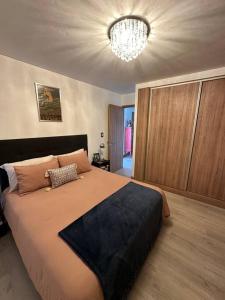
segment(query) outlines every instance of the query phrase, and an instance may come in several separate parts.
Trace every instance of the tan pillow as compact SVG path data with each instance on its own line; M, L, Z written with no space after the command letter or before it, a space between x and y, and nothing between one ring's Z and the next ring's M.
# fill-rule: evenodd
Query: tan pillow
M18 184L18 188L19 194L23 194L34 191L41 188L46 187L50 185L50 179L45 177L45 174L48 169L54 169L59 167L58 159L54 157L51 161L42 163L40 164L29 166L14 166L17 178Z
M81 149L71 152L63 154L57 155L58 156L64 156L71 155L83 152L84 150L82 147Z
M17 179L14 167L18 166L22 166L35 165L39 164L52 160L53 156L54 155L50 155L48 156L42 157L30 159L22 161L10 163L7 163L2 166L6 171L8 176L10 189L9 187L9 192L11 192L17 189Z
M88 160L87 153L88 152L84 151L83 152L72 155L66 156L59 156L58 158L60 166L61 167L62 167L75 163L77 166L77 172L78 174L90 171L91 170L91 166Z

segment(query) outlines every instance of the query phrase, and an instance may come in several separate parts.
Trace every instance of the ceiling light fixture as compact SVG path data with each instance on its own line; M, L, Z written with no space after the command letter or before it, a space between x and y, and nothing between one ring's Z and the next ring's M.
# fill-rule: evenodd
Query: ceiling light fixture
M118 19L111 24L108 30L108 35L110 42L112 50L118 57L127 62L128 62L134 59L142 52L146 45L148 37L150 33L150 26L148 22L144 18L137 16L131 15L127 15L129 16L124 16Z

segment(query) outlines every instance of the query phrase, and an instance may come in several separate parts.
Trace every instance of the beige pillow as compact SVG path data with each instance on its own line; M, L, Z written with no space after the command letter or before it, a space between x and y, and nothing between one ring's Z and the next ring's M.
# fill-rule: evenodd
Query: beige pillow
M68 182L73 181L79 178L77 174L77 168L76 164L70 164L72 165L65 166L61 168L53 169L48 170L48 174L49 174L52 186L52 188L55 188Z
M37 165L27 166L18 166L14 167L15 169L16 174L18 183L18 190L21 195L26 193L31 192L50 185L50 179L45 177L45 174L48 169L54 169L59 167L58 159L54 157L51 161L43 163Z
M78 174L90 171L91 170L91 166L88 160L87 153L88 152L84 151L83 152L72 155L66 156L59 156L58 158L60 166L61 167L62 167L75 163L77 166L77 172Z
M30 159L22 161L17 162L9 163L4 164L2 167L7 173L9 181L9 192L11 192L17 189L17 179L16 174L14 168L16 166L22 166L35 165L46 162L52 160L53 156L54 155L50 155L48 156L42 157Z

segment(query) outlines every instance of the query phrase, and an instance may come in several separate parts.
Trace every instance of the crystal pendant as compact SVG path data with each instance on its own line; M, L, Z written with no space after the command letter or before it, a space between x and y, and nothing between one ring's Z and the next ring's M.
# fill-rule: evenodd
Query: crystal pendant
M127 62L128 62L134 59L142 52L145 47L147 43L148 36L150 31L150 27L148 23L144 20L138 17L129 16L119 19L110 26L108 34L110 39L110 42L112 50L118 57Z

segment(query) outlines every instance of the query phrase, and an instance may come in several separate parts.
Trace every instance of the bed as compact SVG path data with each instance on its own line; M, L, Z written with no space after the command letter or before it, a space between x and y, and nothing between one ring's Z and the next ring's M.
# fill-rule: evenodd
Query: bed
M29 275L42 298L46 300L103 300L104 298L101 286L97 277L90 269L68 246L63 240L59 238L58 232L77 219L122 187L132 180L128 178L124 177L93 167L91 171L83 174L83 178L75 182L71 182L49 191L45 189L41 189L21 197L15 192L5 194L5 206L4 213L12 232L13 236ZM23 159L39 155L39 156L51 153L55 154L64 153L81 148L87 149L87 136L77 136L61 137L61 149L52 149L53 145L58 145L60 137L51 138L38 139L32 139L33 143L30 142L31 139L23 140L15 140L9 141L10 145L5 141L0 141L1 153L4 147L8 149L18 143L22 144L19 157L17 151L17 159ZM164 194L158 187L151 187L162 194L164 200L163 214L169 216L169 210ZM4 151L3 161L16 160L10 151L10 159ZM37 148L36 143L41 144L40 151L33 153ZM30 143L29 150L23 147L26 143Z

